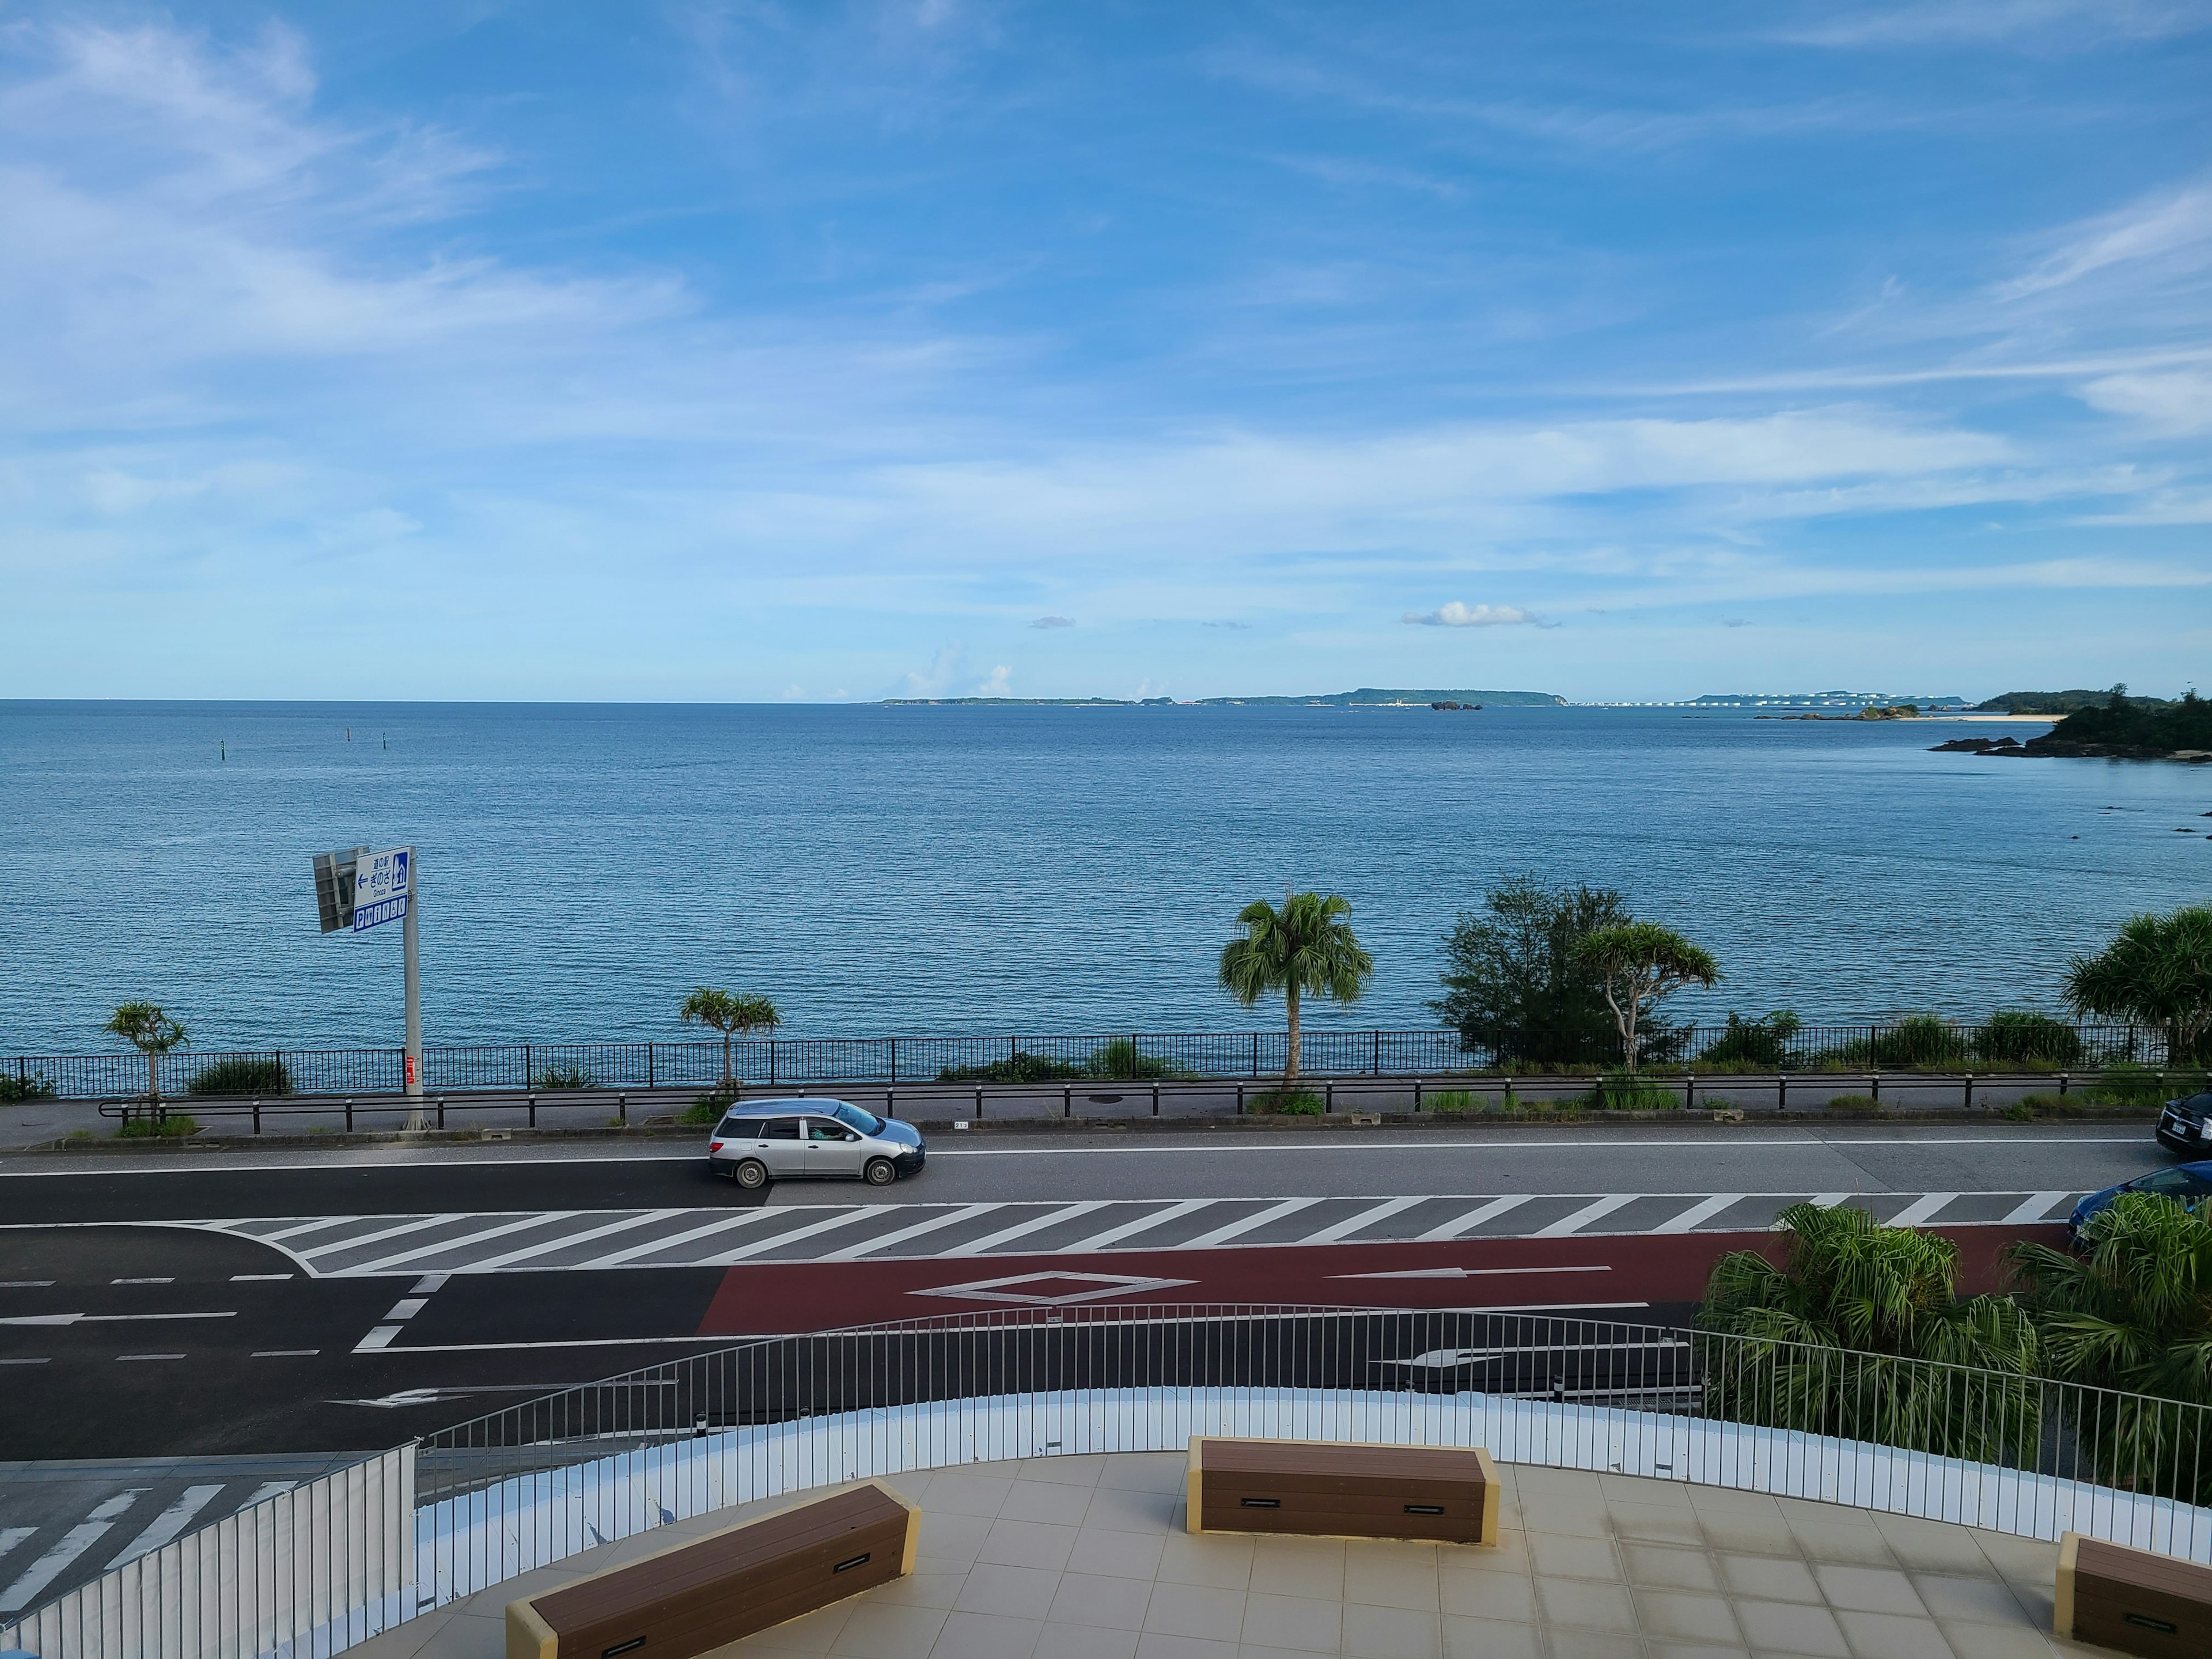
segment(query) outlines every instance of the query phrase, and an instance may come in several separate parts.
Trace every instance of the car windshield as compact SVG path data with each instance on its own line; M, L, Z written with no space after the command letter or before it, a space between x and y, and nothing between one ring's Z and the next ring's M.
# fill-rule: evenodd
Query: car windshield
M884 1121L857 1107L842 1103L834 1110L834 1115L848 1127L865 1134L872 1136L879 1133L884 1127Z
M2179 1108L2200 1115L2212 1114L2212 1092L2203 1092L2187 1097L2179 1102Z

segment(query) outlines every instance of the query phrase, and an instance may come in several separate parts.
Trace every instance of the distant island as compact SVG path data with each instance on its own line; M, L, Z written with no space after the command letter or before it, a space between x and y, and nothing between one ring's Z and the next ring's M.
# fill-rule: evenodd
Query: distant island
M1934 746L1936 750L2002 757L2094 757L2176 760L2194 763L2212 762L2212 705L2190 690L2179 702L2130 697L2123 686L2091 695L2097 700L2075 708L2044 734L2023 743L2013 738L1966 738ZM2014 694L2014 696L2070 696L2074 693Z
M1224 696L1200 699L1180 705L1208 707L1432 708L1449 704L1463 710L1485 705L1504 707L1565 707L1567 700L1554 694L1508 690L1361 689L1346 692L1299 696ZM884 699L885 706L1022 706L1093 708L1178 707L1176 698L1158 697L1131 700L1107 698L1029 698L980 696Z
M2104 708L2111 703L2116 691L2077 689L2058 691L2011 691L1975 704L1976 712L2001 712L2004 714L2063 716L2087 708ZM2127 697L2128 703L2138 708L2162 708L2170 706L2170 700L2141 696ZM2124 687L2116 689L2124 696Z

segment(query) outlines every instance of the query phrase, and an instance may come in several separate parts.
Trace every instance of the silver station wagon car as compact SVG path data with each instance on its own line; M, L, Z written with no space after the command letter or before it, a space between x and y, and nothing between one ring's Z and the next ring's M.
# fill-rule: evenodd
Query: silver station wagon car
M848 1103L822 1097L750 1100L733 1106L713 1131L708 1149L708 1168L750 1190L775 1180L805 1178L854 1178L880 1187L921 1170L927 1158L923 1137L911 1125L877 1115Z

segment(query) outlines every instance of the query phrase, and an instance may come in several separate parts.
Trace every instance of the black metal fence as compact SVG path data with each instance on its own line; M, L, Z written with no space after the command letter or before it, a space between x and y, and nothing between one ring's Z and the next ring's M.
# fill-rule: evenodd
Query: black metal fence
M740 1038L728 1045L732 1074L749 1084L1043 1083L1265 1077L1283 1071L1289 1054L1284 1031L960 1037ZM1887 1023L1791 1027L1696 1025L1670 1028L1641 1055L1644 1066L1691 1065L1705 1075L1727 1069L1851 1073L1873 1070L2083 1071L2170 1063L2163 1031L2156 1026L2008 1021L1950 1022L1922 1016ZM426 1048L423 1087L432 1094L710 1087L724 1077L725 1045L709 1039L623 1043L532 1042ZM1432 1078L1548 1067L1586 1071L1620 1064L1619 1044L1602 1033L1523 1033L1511 1041L1468 1042L1455 1030L1322 1030L1303 1033L1301 1067L1317 1075ZM404 1087L399 1048L173 1051L155 1060L162 1097L400 1094ZM111 1100L143 1097L149 1079L146 1056L128 1053L20 1057L0 1063L15 1093Z

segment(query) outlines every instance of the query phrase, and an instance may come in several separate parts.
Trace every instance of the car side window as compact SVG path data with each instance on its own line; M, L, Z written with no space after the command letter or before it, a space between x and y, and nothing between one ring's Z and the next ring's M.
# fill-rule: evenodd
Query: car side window
M2154 1194L2170 1194L2190 1190L2193 1185L2191 1178L2181 1170L2167 1170L2155 1172L2139 1180L2135 1185L2135 1190Z
M779 1118L763 1121L760 1130L761 1138L768 1139L798 1139L799 1136L799 1121L796 1119Z
M857 1137L834 1122L815 1120L809 1122L809 1137L811 1140L840 1142L854 1139Z

